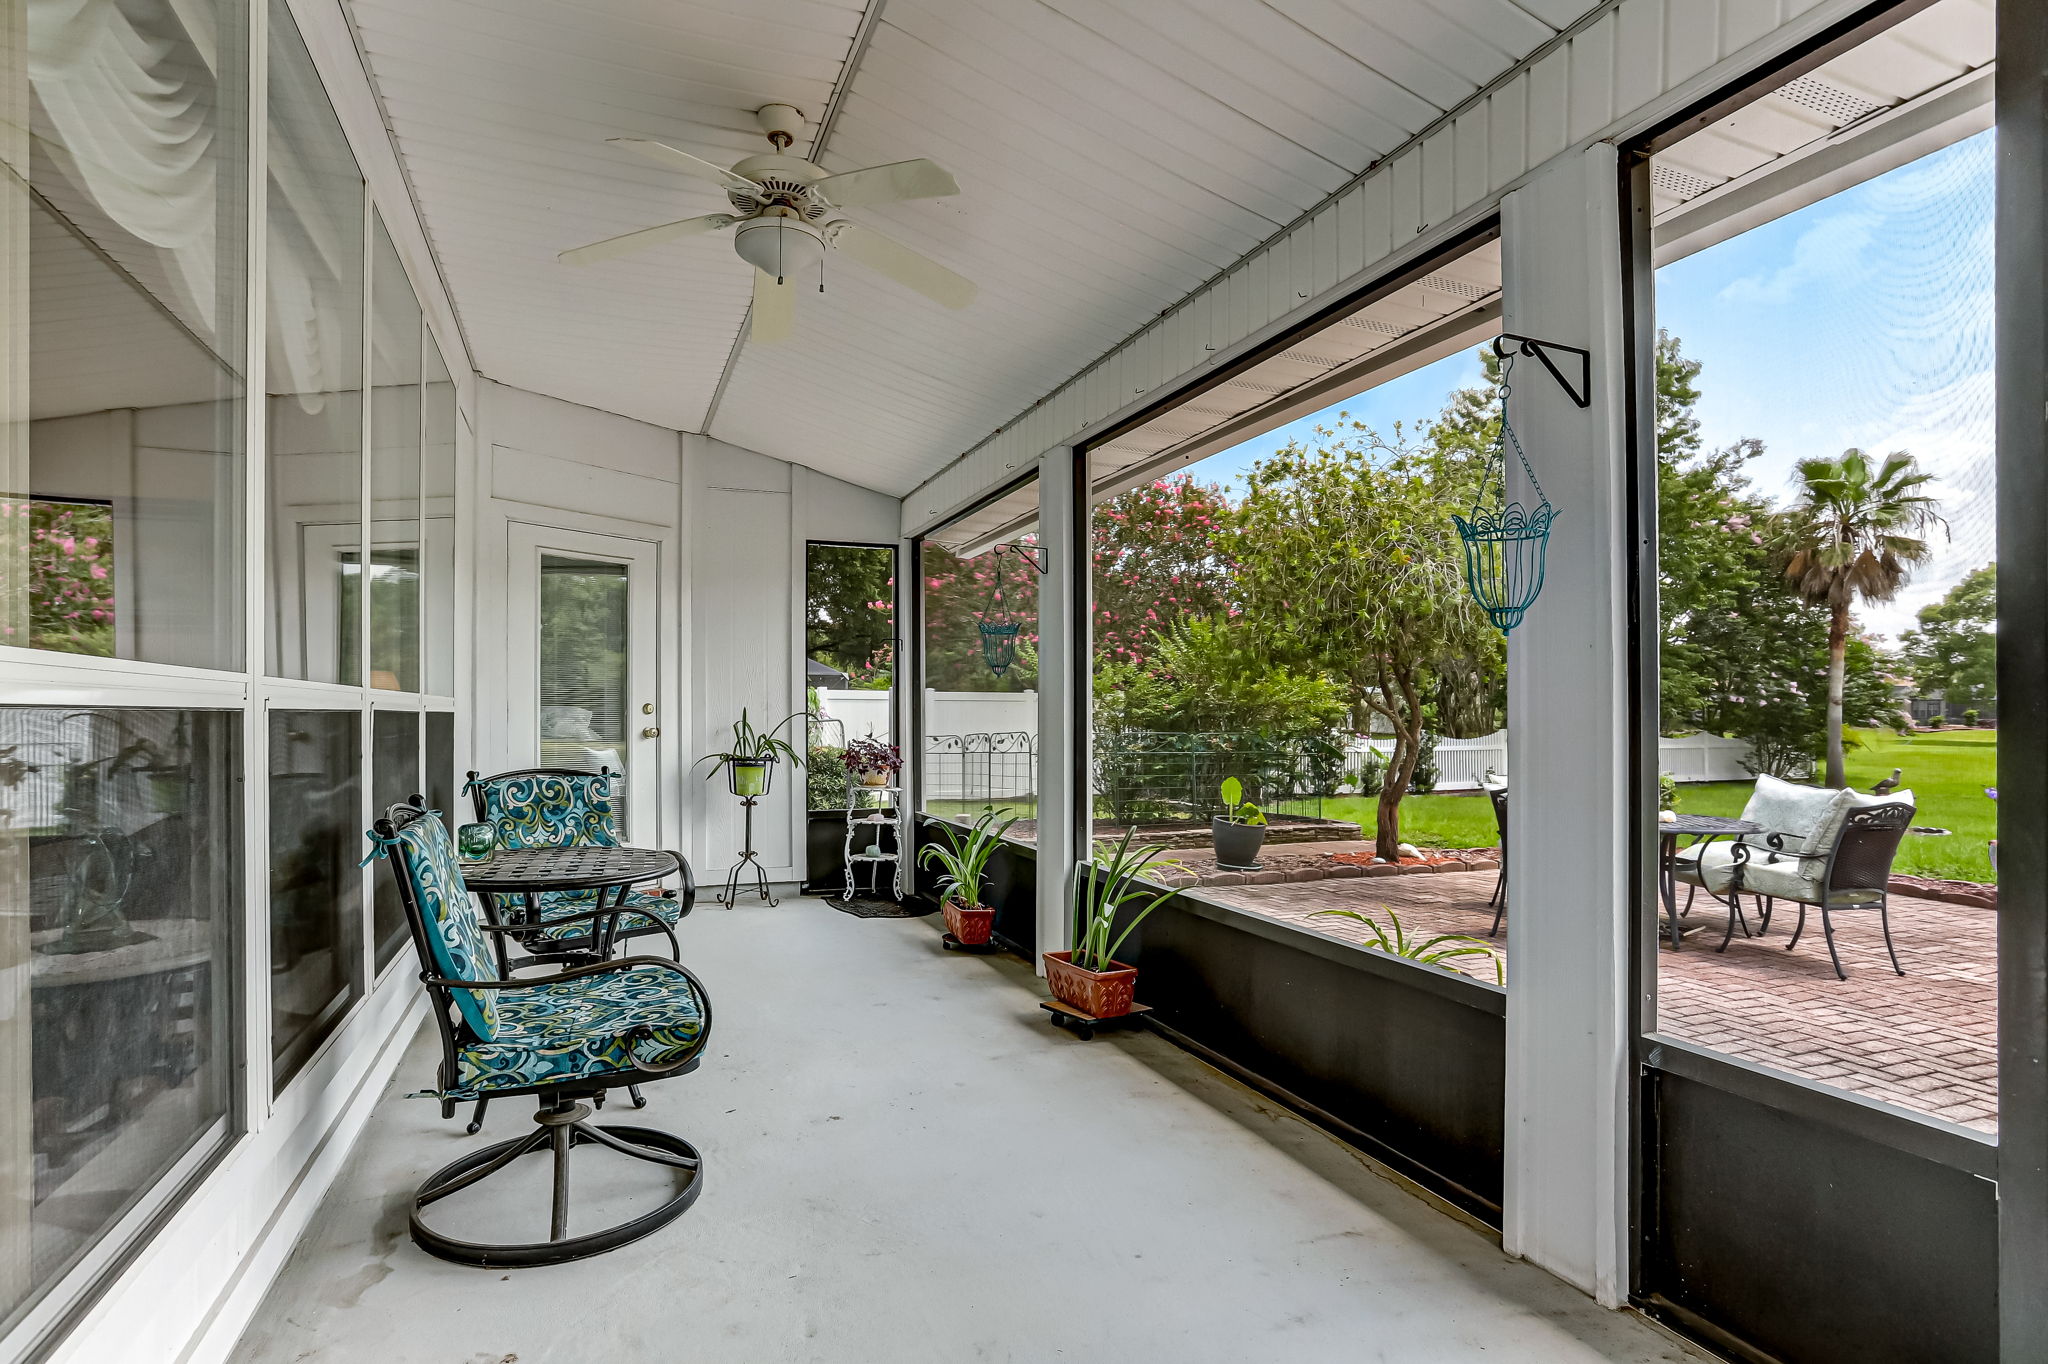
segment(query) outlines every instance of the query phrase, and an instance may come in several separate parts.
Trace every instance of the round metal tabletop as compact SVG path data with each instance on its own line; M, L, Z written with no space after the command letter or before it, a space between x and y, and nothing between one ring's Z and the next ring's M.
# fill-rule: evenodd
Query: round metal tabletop
M501 850L479 861L461 863L462 878L470 890L489 893L521 893L554 890L589 889L653 881L679 872L680 864L672 852L626 847L577 846L573 847Z

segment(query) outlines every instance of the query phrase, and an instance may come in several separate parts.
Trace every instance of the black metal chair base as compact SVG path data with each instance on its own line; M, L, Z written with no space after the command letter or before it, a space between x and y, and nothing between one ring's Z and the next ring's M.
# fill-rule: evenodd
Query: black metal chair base
M528 1135L480 1148L439 1170L422 1183L413 1200L409 1218L411 1238L422 1250L445 1260L480 1267L529 1267L563 1263L608 1252L647 1236L677 1218L694 1204L702 1189L701 1157L688 1141L657 1129L627 1125L599 1126L587 1122L593 1110L581 1103L571 1103L536 1113L537 1129ZM436 1231L421 1216L427 1205L496 1174L525 1154L547 1151L554 1157L550 1237L544 1242L497 1244L470 1242ZM598 1145L625 1156L688 1174L668 1201L639 1216L597 1231L571 1236L567 1231L569 1204L568 1158L573 1147L585 1144Z

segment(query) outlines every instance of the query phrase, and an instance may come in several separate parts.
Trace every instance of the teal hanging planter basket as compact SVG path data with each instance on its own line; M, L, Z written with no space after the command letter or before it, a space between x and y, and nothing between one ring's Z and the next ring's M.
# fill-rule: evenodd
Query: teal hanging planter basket
M993 675L1000 678L1015 661L1020 627L1017 622L984 620L978 623L984 660Z
M1503 355L1501 439L1491 453L1469 516L1452 516L1463 542L1466 587L1493 625L1506 635L1519 625L1541 591L1544 582L1549 534L1558 513L1546 497L1509 421L1508 403L1513 355ZM1511 444L1539 503L1531 510L1518 501L1506 501L1505 448Z
M1546 500L1531 514L1518 501L1494 512L1482 512L1475 508L1470 519L1453 515L1464 544L1466 580L1469 592L1504 636L1518 625L1543 588L1547 543L1556 511Z

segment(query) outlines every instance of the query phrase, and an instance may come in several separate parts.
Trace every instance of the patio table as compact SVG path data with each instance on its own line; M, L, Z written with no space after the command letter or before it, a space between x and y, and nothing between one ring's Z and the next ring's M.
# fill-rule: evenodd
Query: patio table
M482 860L460 864L467 888L479 894L494 922L516 922L498 917L498 896L516 897L525 910L520 923L540 924L539 896L547 891L594 890L600 892L588 912L596 913L623 906L631 886L679 873L680 861L672 852L640 848L581 845L569 847L497 850ZM591 921L592 946L588 949L557 952L550 956L608 956L617 927L617 916ZM521 963L500 962L508 969Z
M1764 826L1751 821L1730 817L1679 814L1673 821L1659 823L1661 846L1659 887L1668 919L1672 950L1682 950L1682 939L1676 902L1675 866L1679 836L1690 836L1694 846L1703 847L1720 837L1730 837L1764 832ZM1746 845L1739 842L1735 846L1735 864L1738 868L1746 859Z

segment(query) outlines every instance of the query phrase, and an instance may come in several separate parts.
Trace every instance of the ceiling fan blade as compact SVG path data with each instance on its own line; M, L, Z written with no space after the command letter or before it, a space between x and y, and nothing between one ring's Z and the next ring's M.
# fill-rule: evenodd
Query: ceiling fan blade
M850 207L959 194L959 188L951 174L929 159L919 158L827 176L812 187L835 206Z
M964 308L975 299L977 288L972 282L879 232L843 220L835 226L831 241L835 247L855 260L949 308Z
M779 284L777 278L757 269L750 318L749 340L771 343L787 340L793 329L795 286L786 276Z
M636 151L670 168L732 188L761 190L758 184L725 168L658 141L632 138L610 138L607 142Z
M611 259L666 242L723 228L737 220L731 214L709 214L639 230L558 253L558 260L566 264L587 265Z

